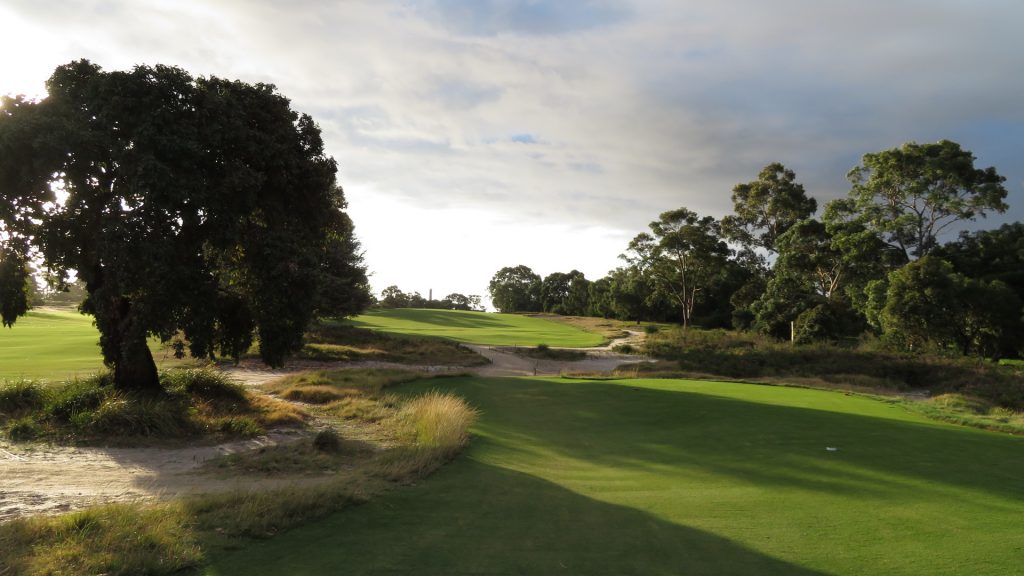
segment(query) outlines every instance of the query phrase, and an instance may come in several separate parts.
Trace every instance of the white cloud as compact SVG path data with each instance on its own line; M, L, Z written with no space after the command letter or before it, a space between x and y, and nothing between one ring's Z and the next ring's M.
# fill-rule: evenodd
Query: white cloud
M44 1L8 0L0 8L0 53L18 55L0 69L0 92L38 92L55 65L85 56L112 70L143 62L178 64L194 73L270 82L321 123L330 153L334 154L375 279L413 289L435 270L443 270L451 291L478 292L498 267L523 263L547 273L579 268L592 277L607 271L630 238L664 210L684 206L718 216L729 210L732 185L752 179L767 162L782 161L821 201L846 193L845 173L862 154L907 142L954 138L1009 177L1014 220L1021 218L1024 171L1015 155L1024 142L1022 39L1015 29L1024 18L1024 6L1011 0L842 2L732 0L727 2L487 0L296 2L229 0L67 1L57 10ZM472 258L438 261L456 241L471 242ZM402 249L407 234L417 237L415 250Z

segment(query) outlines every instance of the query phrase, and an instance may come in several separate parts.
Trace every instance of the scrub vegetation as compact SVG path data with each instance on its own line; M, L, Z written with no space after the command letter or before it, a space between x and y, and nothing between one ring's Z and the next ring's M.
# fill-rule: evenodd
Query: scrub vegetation
M411 385L395 394L381 395L384 387L417 378L415 373L361 371L354 373L329 372L295 376L278 390L283 391L313 386L332 387L351 400L359 398L361 410L340 410L338 417L369 425L389 441L372 445L348 439L331 427L310 438L296 443L225 459L213 465L226 473L270 475L319 472L313 481L278 489L196 496L169 503L103 506L61 516L19 519L0 525L0 548L3 552L4 567L14 574L97 573L116 575L188 573L206 564L215 550L237 548L249 539L262 539L379 496L398 484L412 484L450 460L468 442L468 430L478 413L463 400L447 392L424 391Z

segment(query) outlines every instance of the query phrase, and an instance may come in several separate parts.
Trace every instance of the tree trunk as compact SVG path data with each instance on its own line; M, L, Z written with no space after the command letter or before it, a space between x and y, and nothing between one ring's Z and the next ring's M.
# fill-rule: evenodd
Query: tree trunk
M122 347L121 355L114 365L114 379L115 387L123 391L141 393L149 395L158 395L164 392L159 380L157 368L151 352L144 340L143 342L125 343Z

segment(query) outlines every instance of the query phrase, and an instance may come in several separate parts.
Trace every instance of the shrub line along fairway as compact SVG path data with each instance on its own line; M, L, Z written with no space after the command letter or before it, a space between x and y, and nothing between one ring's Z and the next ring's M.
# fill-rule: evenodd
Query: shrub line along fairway
M716 382L673 380L582 381L553 378L464 378L407 383L398 390L406 395L437 387L463 396L482 411L469 452L425 482L244 549L223 553L206 574L220 576L235 574L552 574L827 575L898 574L902 575L1019 574L1024 551L1019 522L1024 512L1024 439L931 421L893 405L868 398L826 391Z
M597 346L604 342L604 338L600 335L584 331L569 325L540 318L511 314L425 309L390 309L370 312L356 317L350 321L354 326L393 333L419 336L442 337L463 343L504 346L534 346L545 344L550 346L579 348Z

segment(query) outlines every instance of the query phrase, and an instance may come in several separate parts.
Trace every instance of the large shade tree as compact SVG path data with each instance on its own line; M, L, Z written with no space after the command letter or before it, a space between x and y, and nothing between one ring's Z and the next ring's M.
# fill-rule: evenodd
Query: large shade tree
M852 186L849 198L837 201L831 211L845 211L858 215L864 224L875 231L889 244L902 250L908 259L926 256L936 248L938 236L958 222L983 217L990 211L1003 212L1008 208L1005 202L1007 191L1002 184L1005 180L993 167L975 168L973 154L954 142L943 140L934 144L906 143L902 147L864 155L862 163L848 173Z
M258 337L262 359L275 366L301 347L304 331L316 313L352 313L366 302L364 273L336 179L336 162L325 154L320 131L311 117L293 112L288 100L269 85L192 76L180 68L139 66L131 70L108 72L85 60L58 67L47 83L48 96L40 101L5 97L0 108L0 255L2 262L41 260L57 285L75 275L85 284L87 296L80 309L95 317L104 361L113 368L115 384L122 389L157 392L161 389L147 338L179 339L194 356L239 355ZM18 266L4 265L3 321L11 324L25 309L5 286L17 282ZM355 291L349 296L329 293L331 288Z

